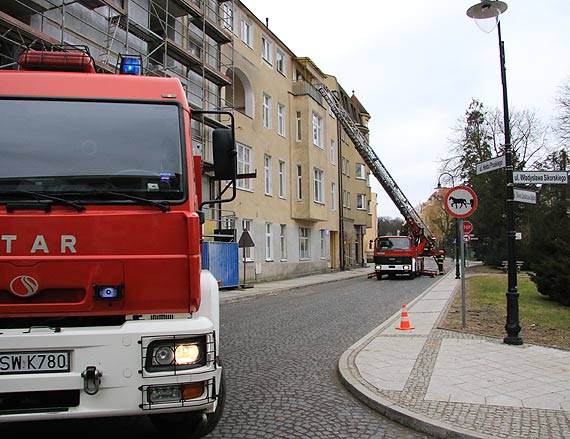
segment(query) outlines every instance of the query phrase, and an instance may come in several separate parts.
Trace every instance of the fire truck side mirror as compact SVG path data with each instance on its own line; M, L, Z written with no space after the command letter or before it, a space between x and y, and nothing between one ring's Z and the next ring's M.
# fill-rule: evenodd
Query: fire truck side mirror
M212 135L214 167L214 180L235 180L237 175L237 151L233 136L232 130L228 128L215 128Z
M369 240L369 249L372 249L373 245L373 240Z

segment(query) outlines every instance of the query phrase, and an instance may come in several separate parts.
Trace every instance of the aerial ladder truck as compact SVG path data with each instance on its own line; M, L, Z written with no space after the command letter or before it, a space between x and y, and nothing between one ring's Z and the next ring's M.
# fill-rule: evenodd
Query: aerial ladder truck
M363 134L347 112L342 106L337 97L325 84L321 83L316 86L318 91L326 101L353 143L356 149L404 218L408 229L408 236L379 236L372 242L374 253L374 263L375 269L371 276L375 276L380 281L385 273L390 277L402 274L411 278L424 274L432 276L437 272L425 269L424 257L433 257L436 253L436 245L435 238L415 210L371 147Z

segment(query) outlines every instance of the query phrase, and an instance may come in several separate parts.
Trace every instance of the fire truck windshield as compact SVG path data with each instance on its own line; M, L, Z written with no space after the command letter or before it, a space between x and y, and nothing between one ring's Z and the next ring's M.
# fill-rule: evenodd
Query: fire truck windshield
M377 250L410 250L410 242L409 238L405 237L381 237L376 241Z
M125 102L29 99L0 99L0 179L0 193L23 191L43 192L47 194L84 193L92 197L98 190L109 193L130 192L147 199L176 201L184 199L182 179L185 163L181 110L176 103L163 104L152 102Z

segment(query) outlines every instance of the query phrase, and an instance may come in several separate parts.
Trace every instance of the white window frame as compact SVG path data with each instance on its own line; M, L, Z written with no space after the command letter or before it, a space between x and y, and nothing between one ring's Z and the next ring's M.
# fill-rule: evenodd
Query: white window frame
M315 112L312 113L312 118L313 144L318 147L322 149L323 147L322 137L323 129L323 120L321 116Z
M324 171L320 169L315 167L313 172L314 194L314 202L321 204L324 204Z
M242 18L241 21L241 39L245 44L251 48L253 48L253 44L252 33L253 30L252 25L246 18Z
M278 194L279 198L285 199L287 194L286 191L287 191L286 176L286 162L281 160L280 160L278 164Z
M234 21L234 17L233 10L231 6L231 4L226 3L222 3L222 25L224 28L229 30L233 32Z
M272 227L272 223L265 223L265 260L268 261L273 261L273 240Z
M282 261L286 261L287 259L287 226L284 224L280 224L280 260Z
M336 141L333 139L331 139L330 144L330 162L331 164L336 165L337 156L336 151Z
M263 94L262 103L262 105L263 127L266 128L270 129L271 127L271 98L268 94Z
M262 59L268 63L268 64L273 65L273 58L272 54L273 50L273 44L271 40L265 35L262 35Z
M337 193L336 184L337 183L333 182L331 184L331 209L332 211L336 211L337 209Z
M264 155L264 194L267 195L271 196L272 194L272 160L271 156L267 155Z
M237 155L237 170L238 174L247 174L252 172L253 166L253 149L246 145L236 142L238 154ZM244 178L236 180L236 187L244 190L253 191L253 182L251 178Z
M296 168L297 194L297 200L300 201L303 199L302 186L302 166L297 164Z
M299 110L296 113L296 125L295 123L296 129L296 142L301 142L302 140L302 114Z
M356 197L356 209L359 210L365 210L366 208L366 195L364 194L358 193Z
M320 244L320 256L321 260L326 260L328 255L327 252L327 239L326 230L322 229L319 230Z
M286 116L285 105L278 103L277 110L277 132L280 136L285 137L286 135Z
M286 58L285 53L278 48L276 50L276 68L278 72L285 76L286 76Z
M358 179L365 180L366 178L365 165L361 163L356 163L355 166L355 178Z
M311 228L299 227L298 237L299 245L299 260L310 260L310 234Z

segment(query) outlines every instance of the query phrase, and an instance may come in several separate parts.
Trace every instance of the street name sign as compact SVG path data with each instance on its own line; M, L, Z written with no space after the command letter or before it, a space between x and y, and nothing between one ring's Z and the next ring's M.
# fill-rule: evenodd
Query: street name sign
M513 182L516 184L568 184L568 171L513 171Z
M491 171L502 168L506 167L506 158L503 154L503 156L499 156L489 160L482 162L476 164L476 173L479 174L485 173Z
M531 204L536 204L537 200L537 196L536 192L532 191L518 189L514 189L514 201L516 201Z

